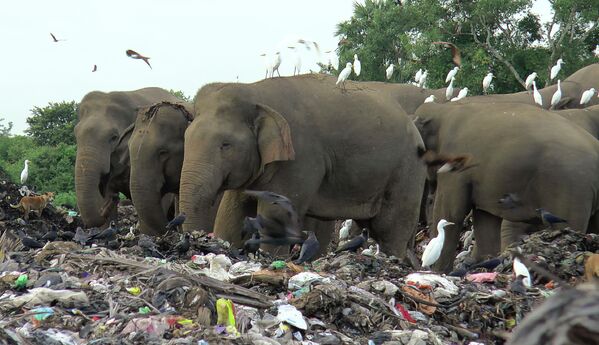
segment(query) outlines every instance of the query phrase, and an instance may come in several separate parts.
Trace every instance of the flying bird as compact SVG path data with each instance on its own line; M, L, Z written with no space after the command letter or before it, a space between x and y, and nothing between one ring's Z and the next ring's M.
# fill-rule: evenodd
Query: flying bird
M437 226L438 236L430 240L425 249L422 256L422 267L429 267L435 263L439 258L444 245L445 237L445 226L455 224L444 219L441 219Z
M151 58L147 57L146 57L140 54L135 51L131 50L127 50L126 53L127 56L132 58L135 59L139 59L143 60L152 70L152 67L149 62L148 60Z
M165 227L167 229L176 228L180 225L184 224L184 223L186 219L186 214L185 212L181 212L181 213L171 220Z
M54 43L61 41L66 41L63 39L57 39L53 33L50 33L52 39Z
M459 70L459 67L456 66L451 70L447 74L445 82L447 83L451 81L456 75Z
M435 95L431 95L427 97L424 101L424 103L432 103L436 100L436 96Z
M391 79L392 76L394 71L394 64L392 63L387 67L386 72L386 76L387 80Z
M514 273L516 277L521 276L525 277L522 280L522 281L525 287L530 287L532 286L532 282L531 278L530 273L525 265L516 257L513 260L513 273Z
M494 77L493 73L488 73L484 78L482 84L483 88L483 92L486 93L491 85L492 79Z
M453 87L453 83L455 79L456 78L452 77L448 86L446 89L446 98L448 101L452 99L453 95L454 88Z
M550 80L553 80L561 70L561 65L565 63L563 61L561 58L557 60L556 65L555 65L551 68L550 75Z
M534 72L527 76L525 83L525 86L526 90L529 90L535 80L537 76L537 74L538 73Z
M361 72L361 63L359 59L358 58L357 54L354 54L354 58L353 69L356 76L359 76Z
M447 42L432 42L432 44L441 44L446 48L451 48L452 58L453 63L457 66L461 68L461 57L460 50L453 43Z
M580 104L583 105L589 103L592 98L595 94L596 91L595 88L591 88L583 92L581 97Z
M249 235L253 235L253 234L262 230L263 229L261 224L260 223L257 218L247 216L244 220L243 225L241 232L241 235L242 239Z
M314 257L315 257L318 252L320 248L320 244L313 231L310 231L308 237L301 246L300 255L298 259L293 262L296 264L301 264L305 262L309 261Z
M476 166L476 164L469 164L473 158L471 154L453 155L444 155L431 150L426 150L419 146L417 154L424 162L429 167L436 168L437 166L441 167L437 171L438 173L449 172L460 172Z
M25 184L28 178L29 170L29 165L30 161L26 159L24 162L24 168L21 173L20 178L21 184Z
M339 239L342 241L346 240L349 236L349 232L352 226L353 222L353 220L352 219L348 219L343 222L342 226L339 231Z
M560 101L562 96L561 85L561 81L558 79L557 89L555 93L553 95L551 101L551 107L554 108L558 105Z
M548 225L549 225L552 229L554 224L563 223L567 223L567 220L566 220L554 215L551 213L547 211L542 208L539 208L535 210L540 213L541 221L542 219L543 224Z
M179 242L175 245L174 250L176 252L180 254L185 254L189 250L191 246L190 241L190 233L186 232L182 237Z
M533 79L532 83L533 87L533 98L535 103L541 107L543 107L543 103L542 96L538 90L536 86L536 83Z
M468 92L468 88L466 87L465 87L461 89L457 96L451 99L451 102L458 101L466 97Z
M338 253L344 251L349 251L356 252L359 248L363 247L366 243L368 239L368 231L367 229L363 229L361 234L359 236L355 237L338 248L334 253Z
M342 87L345 91L345 82L351 73L352 69L352 63L348 62L346 65L346 66L340 73L337 80L336 85L342 84Z
M96 72L97 70L97 66L95 63L93 66L92 72Z

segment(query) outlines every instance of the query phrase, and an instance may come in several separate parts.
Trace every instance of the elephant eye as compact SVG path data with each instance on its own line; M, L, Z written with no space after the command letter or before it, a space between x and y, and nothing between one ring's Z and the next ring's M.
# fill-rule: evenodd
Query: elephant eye
M116 142L114 141L118 140L119 136L115 134L111 137L110 141L111 139L111 142Z
M221 150L225 150L229 149L232 145L231 143L227 142L223 142L221 145Z

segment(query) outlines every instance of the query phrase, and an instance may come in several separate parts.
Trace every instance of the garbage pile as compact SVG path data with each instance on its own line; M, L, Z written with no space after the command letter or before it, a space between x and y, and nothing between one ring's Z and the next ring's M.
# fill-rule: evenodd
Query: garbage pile
M295 265L289 257L247 256L227 243L204 232L192 232L188 238L172 231L156 239L137 233L135 211L132 206L119 206L119 218L108 235L101 229L82 229L77 216L71 211L47 206L39 219L33 214L26 223L20 213L9 206L18 202L20 195L16 186L3 181L0 192L2 212L0 247L0 343L9 344L375 344L503 344L528 314L549 297L563 289L572 295L571 285L580 280L584 270L584 257L599 250L599 235L546 230L527 237L497 258L470 267L465 273L452 276L414 270L410 265L376 250L375 244L365 252L331 254L304 265ZM524 257L554 274L559 282L533 273L533 287L524 290L512 288L512 254L518 247ZM42 243L42 248L28 247L22 243L25 236ZM57 235L51 242L41 238L56 225ZM418 239L425 242L427 237L421 234Z

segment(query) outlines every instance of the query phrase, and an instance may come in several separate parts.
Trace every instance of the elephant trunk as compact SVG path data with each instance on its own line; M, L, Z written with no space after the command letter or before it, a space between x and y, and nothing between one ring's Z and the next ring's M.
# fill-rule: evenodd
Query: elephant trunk
M101 209L104 203L104 199L100 190L100 182L103 171L103 165L97 157L101 157L100 152L86 152L78 151L76 159L75 180L77 202L80 214L86 227L93 227L102 226L106 220L101 214Z
M182 227L184 231L202 230L209 231L213 230L213 222L211 214L212 208L223 181L222 176L212 164L208 164L204 162L185 159L182 168L180 187L180 202L179 200L180 212L186 212L186 220Z
M154 181L150 182L146 181L141 181L132 175L130 184L131 196L137 212L140 224L140 232L149 235L162 235L165 231L165 227L168 222L167 216L161 204L162 196L160 190L161 183Z

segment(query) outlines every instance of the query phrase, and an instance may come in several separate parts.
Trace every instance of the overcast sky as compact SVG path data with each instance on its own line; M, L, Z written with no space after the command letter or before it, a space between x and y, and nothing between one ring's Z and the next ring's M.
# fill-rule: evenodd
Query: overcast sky
M254 82L264 77L264 62L260 54L280 50L284 52L281 74L288 75L293 72L292 53L286 46L295 36L318 42L323 52L336 47L335 25L351 16L353 7L351 0L254 0L23 0L5 2L0 13L0 32L2 36L2 48L0 56L0 116L14 122L13 134L20 134L27 127L26 120L33 106L45 106L49 102L79 100L90 91L130 90L150 86L181 90L191 96L204 84L217 81L230 82ZM304 50L302 71L317 70L315 52ZM126 49L132 49L151 58L152 70L141 61L128 58L125 54ZM548 14L546 0L535 8ZM50 32L64 41L52 43ZM97 72L91 73L94 63L99 67Z

